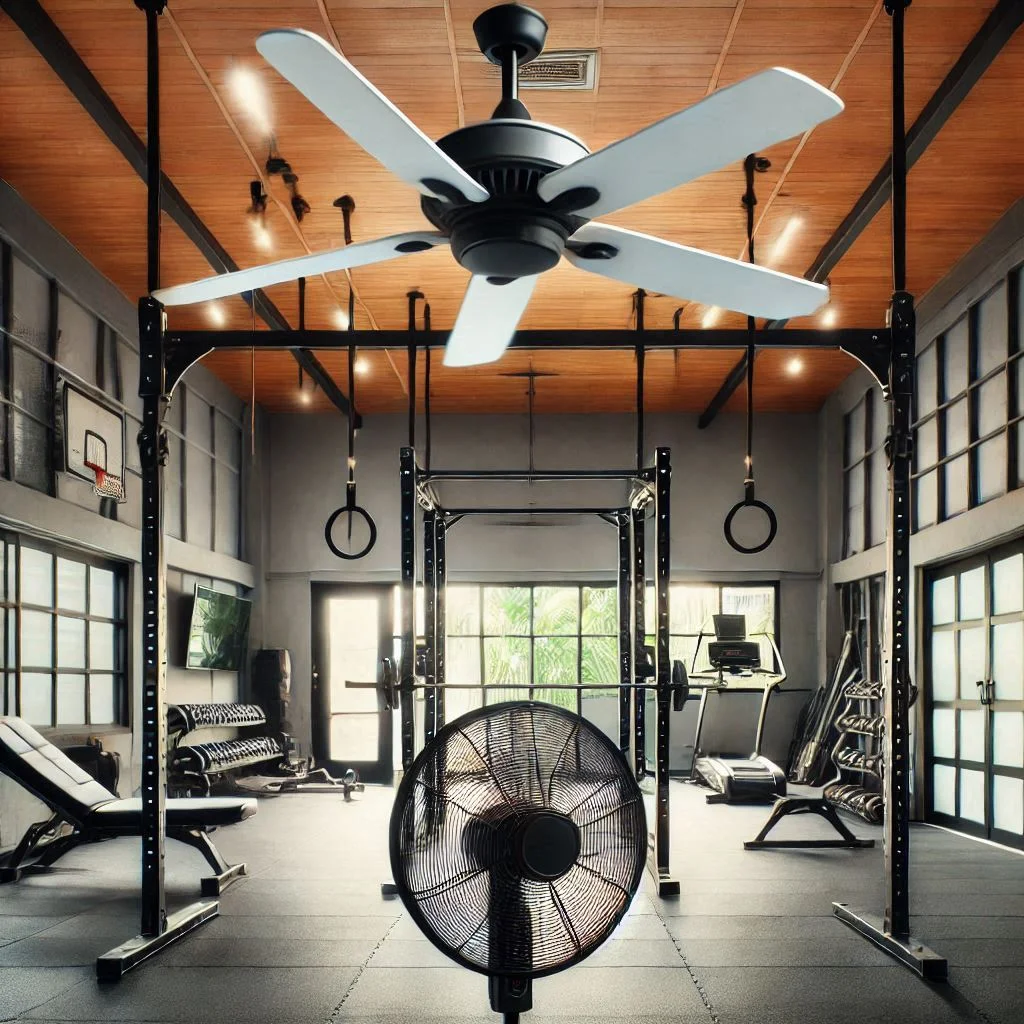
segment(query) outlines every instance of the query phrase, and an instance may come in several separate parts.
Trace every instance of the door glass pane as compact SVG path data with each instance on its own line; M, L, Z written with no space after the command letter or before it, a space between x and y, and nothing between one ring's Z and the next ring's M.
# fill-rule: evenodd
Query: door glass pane
M985 772L961 769L959 775L960 811L960 817L982 824L986 823L985 802Z
M86 579L87 565L64 558L57 558L57 605L60 609L85 613L86 609Z
M57 725L76 724L85 724L85 675L57 674Z
M52 640L53 616L47 613L25 609L21 614L21 659L22 665L29 668L52 667Z
M1024 714L1018 711L1006 712L993 712L993 764L1017 767L1024 767Z
M985 566L980 566L959 575L959 593L960 599L958 621L965 621L983 618L985 614Z
M57 665L62 668L86 668L86 623L84 619L79 619L62 616L57 617ZM112 630L111 626L106 627Z
M995 698L1001 700L1024 700L1024 622L1018 621L999 624L992 627L992 678L995 684Z
M1005 776L996 775L993 779L993 828L1000 829L1018 835L1024 834L1024 780Z
M476 637L453 637L449 636L446 645L445 677L448 682L461 685L480 684L481 680L480 657L480 640Z
M53 557L50 553L23 546L21 550L21 600L26 603L50 607L53 603Z
M932 797L933 807L936 812L952 816L956 816L956 801L955 797L956 769L951 766L935 764L932 769Z
M946 578L935 580L932 584L932 625L938 625L952 623L956 618L955 597L955 577L951 576Z
M1007 492L1007 458L1006 435L1003 433L979 445L977 452L977 502L984 503Z
M468 585L449 585L446 591L446 628L449 635L480 635L480 587Z
M987 713L983 708L978 710L963 710L959 712L960 738L959 758L963 761L971 761L981 763L985 763L985 721Z
M961 699L972 700L979 700L979 689L976 684L986 676L985 665L985 630L982 626L959 631L959 660L960 684L959 695Z
M956 759L955 719L955 712L951 709L937 708L932 710L932 756Z
M533 633L540 636L557 635L576 635L579 630L579 590L575 587L535 587L534 592L534 618Z
M95 673L90 675L89 682L89 724L113 724L117 719L115 679L113 675Z
M331 719L330 742L331 759L346 762L371 762L377 760L379 751L379 715L375 713L363 714L346 714L335 714ZM367 691L372 698L374 691Z
M379 599L375 596L332 597L328 602L328 653L330 709L332 715L357 712L378 712L376 689L348 687L345 682L376 682L378 674L380 623ZM331 758L358 760L347 748L333 746L334 728L332 724L332 739ZM377 729L375 723L370 730L374 750L371 760L376 760Z
M995 562L992 567L992 613L995 615L1024 610L1024 554L1019 553Z
M945 506L943 514L945 519L966 510L968 506L968 459L966 453L943 466L945 492Z
M21 698L21 717L31 725L39 727L52 727L52 676L47 673L22 673Z
M954 651L955 633L951 631L941 631L932 633L931 668L932 700L937 701L951 701L956 699L955 655Z

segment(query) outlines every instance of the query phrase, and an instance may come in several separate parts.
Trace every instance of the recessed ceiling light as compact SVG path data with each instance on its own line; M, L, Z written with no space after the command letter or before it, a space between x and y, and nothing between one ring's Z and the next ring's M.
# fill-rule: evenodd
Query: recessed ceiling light
M821 316L821 325L825 328L832 328L836 325L837 319L837 310L829 305L824 311Z
M364 357L358 357L355 362L353 368L355 373L361 375L366 375L370 369L369 361Z
M787 364L787 372L792 376L798 376L803 372L804 366L802 359L798 357L793 357Z
M226 316L222 307L215 303L210 303L207 308L207 316L212 325L216 327L223 327L226 323Z
M788 250L795 236L802 226L804 220L799 216L793 216L789 220L779 235L776 241L773 249L772 260L773 263L777 262L783 258Z
M349 326L349 318L347 314L344 310L339 309L334 312L334 321L338 330L348 330Z
M708 308L704 313L701 322L703 328L712 328L718 321L722 312L721 308L714 306Z
M273 135L269 97L261 76L251 68L243 66L237 66L229 72L228 82L237 104L245 110L253 125L262 135Z

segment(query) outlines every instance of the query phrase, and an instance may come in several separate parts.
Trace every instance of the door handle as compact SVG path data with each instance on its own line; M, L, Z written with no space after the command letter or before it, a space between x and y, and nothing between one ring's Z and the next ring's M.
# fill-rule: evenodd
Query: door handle
M979 680L975 683L979 689L979 698L982 705L988 706L994 703L994 682L991 680Z

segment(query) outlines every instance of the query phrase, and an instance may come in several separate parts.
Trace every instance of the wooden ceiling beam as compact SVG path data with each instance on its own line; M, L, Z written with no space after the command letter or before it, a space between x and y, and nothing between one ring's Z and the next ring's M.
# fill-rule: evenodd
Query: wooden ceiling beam
M907 168L912 168L996 58L1024 22L1024 4L1019 0L999 0L906 134ZM890 156L883 165L833 234L822 248L804 276L815 282L823 283L892 196L892 160ZM700 430L708 427L746 377L747 357L745 353L730 372L698 420ZM766 322L765 329L782 329L789 322L785 318Z
M13 3L0 0L0 7L8 15L129 164L143 182L147 180L146 146L120 112L110 97L51 18L36 0L19 0ZM239 267L166 174L161 174L161 208L181 229L217 273L238 271ZM312 353L294 350L295 361L313 378L342 414L348 416L350 409L348 399ZM290 326L280 310L259 290L242 296L270 330L289 331Z

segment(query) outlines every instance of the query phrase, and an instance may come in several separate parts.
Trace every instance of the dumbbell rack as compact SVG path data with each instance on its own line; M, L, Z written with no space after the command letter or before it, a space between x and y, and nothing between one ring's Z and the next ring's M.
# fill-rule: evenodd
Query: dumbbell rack
M844 694L846 704L835 722L840 735L832 752L832 760L837 770L837 777L824 788L823 797L833 807L851 812L873 824L882 821L884 804L882 795L883 767L882 741L884 737L885 719L881 712L883 696L881 683L857 681L849 685ZM877 780L877 787L864 784L871 778Z

